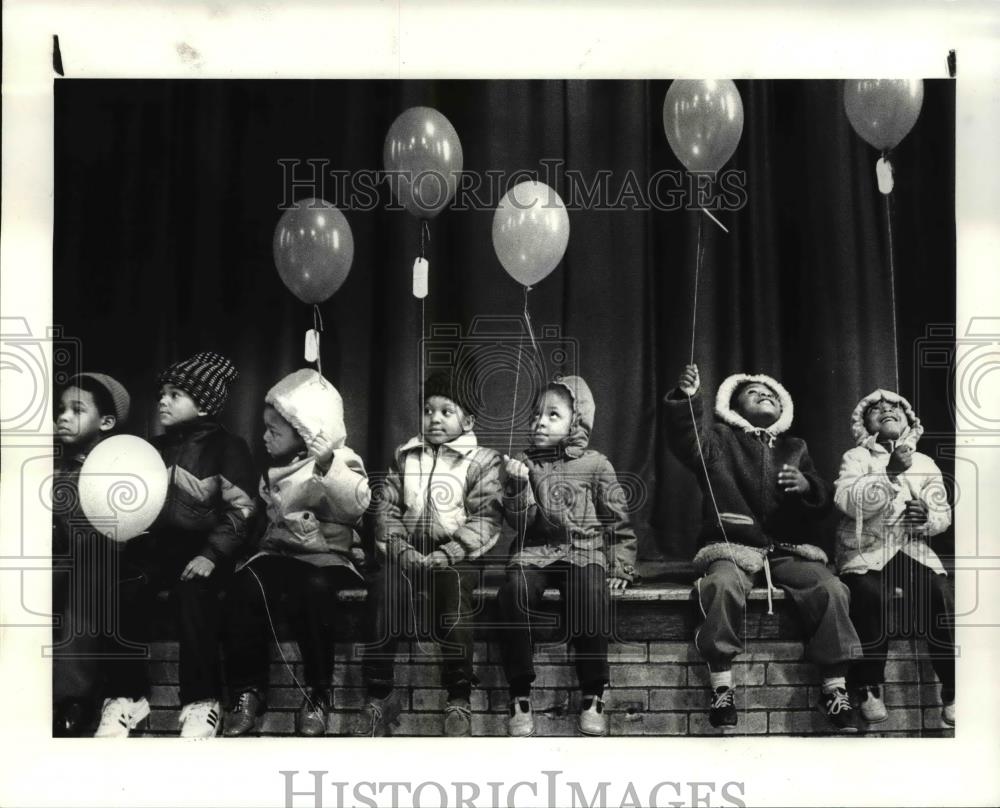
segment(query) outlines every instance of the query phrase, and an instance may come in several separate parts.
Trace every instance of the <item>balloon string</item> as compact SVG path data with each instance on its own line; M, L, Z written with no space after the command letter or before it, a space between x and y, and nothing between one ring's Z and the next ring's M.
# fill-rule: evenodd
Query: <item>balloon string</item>
M320 340L320 335L323 331L323 321L321 312L319 308L318 304L313 304L313 327L316 332L316 361L318 374L322 377L322 370Z
M425 361L423 340L425 331L425 298L420 298L420 333L418 341L418 372L419 376L418 381L418 388L420 393L418 415L418 434L422 434L422 418L425 401L425 370L424 363Z
M895 392L900 393L899 360L898 352L899 348L897 329L897 309L895 289L896 285L895 280L893 239L891 193L885 195L885 201L888 241L891 307L892 318L893 352L895 383ZM882 157L885 159L885 152Z
M702 260L703 251L702 238L702 217L698 217L695 271L692 313L691 342L689 365L694 363L698 300L700 271Z
M523 314L528 332L536 358L538 361L543 375L545 375L545 369L543 360L535 338L530 314L528 304L528 295L532 288L531 286L526 286L524 292L524 303Z
M523 338L523 334L519 334L517 358L515 368L515 380L512 407L510 428L507 457L511 456L513 436L517 406L517 401L519 386L519 380L521 359Z
M426 219L421 219L419 222L419 241L420 245L419 252L419 256L422 260L426 258L426 243L430 242L430 235L429 224Z

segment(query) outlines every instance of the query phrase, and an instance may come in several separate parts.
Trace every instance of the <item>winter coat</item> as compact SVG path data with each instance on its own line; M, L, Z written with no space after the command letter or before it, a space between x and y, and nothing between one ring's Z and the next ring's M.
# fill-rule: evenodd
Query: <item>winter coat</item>
M444 552L451 564L476 559L494 546L499 537L501 522L499 470L500 457L494 450L479 446L475 434L470 431L447 443L433 446L417 436L397 448L384 484L378 494L376 518L376 545L383 554L394 559L412 549L425 555L437 550Z
M248 523L255 507L251 494L254 484L254 465L246 442L229 432L210 417L200 417L176 425L151 441L160 453L167 468L169 483L165 505L150 530L154 535L179 531L203 535L204 544L199 553L215 563L235 557L245 541Z
M341 397L334 387L314 370L304 369L285 377L268 392L265 400L308 442L321 432L334 446L333 458L325 473L318 469L314 458L304 451L285 464L269 467L260 481L259 494L265 509L267 524L252 557L269 554L290 556L317 566L346 566L359 575L353 561L360 556L360 538L357 528L371 498L366 472L361 458L345 445L346 435Z
M569 376L556 380L569 391L574 411L574 424L569 434L559 447L529 449L518 457L529 468L528 484L520 484L513 478L507 480L504 491L504 514L517 533L510 566L525 565L543 567L556 562L564 562L580 566L597 563L611 576L633 581L635 569L637 540L627 512L628 504L624 488L619 484L614 467L604 455L588 448L595 412L593 394L581 377Z
M817 474L804 440L784 434L791 426L794 411L792 399L784 387L768 376L739 374L727 378L718 390L715 406L716 421L708 427L704 424L702 400L698 392L689 400L681 390L673 390L665 399L668 444L676 456L697 475L702 494L702 524L695 564L702 572L715 560L731 559L747 572L754 573L763 568L764 556L775 549L826 564L827 556L821 548L804 542L831 508L829 485ZM749 382L762 382L774 392L782 405L781 416L768 428L753 427L731 404L737 389ZM810 487L805 495L787 494L778 486L778 474L784 464L797 468L807 480Z
M834 493L835 504L843 515L837 529L835 560L838 573L862 573L882 569L900 550L941 575L946 573L941 561L926 540L945 531L951 524L950 510L941 472L931 458L914 450L924 430L908 401L891 391L877 390L860 401L852 414L852 430L857 446L844 454ZM868 433L864 423L864 415L869 406L883 399L901 404L910 426L889 448L877 441L877 436ZM906 443L914 449L911 467L892 479L885 472L893 447ZM901 522L906 500L922 501L929 511L926 523L918 529L905 529Z

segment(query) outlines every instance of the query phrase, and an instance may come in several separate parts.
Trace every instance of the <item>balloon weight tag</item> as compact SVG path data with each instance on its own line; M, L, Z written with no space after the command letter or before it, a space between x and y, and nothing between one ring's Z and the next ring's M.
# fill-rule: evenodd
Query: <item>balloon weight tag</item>
M894 185L893 171L892 164L885 158L880 158L876 164L876 174L879 190L883 195L887 195L892 192Z
M305 340L304 357L307 362L316 362L319 355L319 332L314 329L309 329L305 335Z
M428 292L429 262L424 258L417 258L414 263L413 268L413 280L412 293L415 298L422 299L426 297Z

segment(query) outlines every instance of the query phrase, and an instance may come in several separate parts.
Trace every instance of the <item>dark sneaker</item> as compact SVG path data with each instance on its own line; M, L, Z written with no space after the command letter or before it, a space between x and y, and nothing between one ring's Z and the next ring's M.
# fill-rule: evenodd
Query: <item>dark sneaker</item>
M72 699L59 704L54 712L53 729L53 737L80 737L92 725L95 715L95 706L91 701Z
M712 699L709 712L709 723L714 727L732 727L737 725L738 715L735 700L735 692L732 688L723 686L715 689L712 694Z
M316 737L325 735L327 727L327 719L332 703L331 695L328 689L313 688L304 699L296 717L296 732L300 735L308 737Z
M608 718L604 711L604 700L598 695L585 695L582 700L581 711L579 717L579 728L582 734L590 736L608 736Z
M259 691L251 689L243 691L238 696L233 710L226 716L224 726L224 737L237 737L245 735L255 729L256 720L265 709L264 703Z
M368 701L356 721L352 730L352 735L359 737L383 737L390 734L390 727L398 726L401 709L396 691L392 691L389 695L383 698L369 697Z
M445 708L444 735L450 737L460 737L471 736L471 705L468 699L457 698L449 699Z
M861 687L858 691L858 703L861 716L866 723L871 724L880 723L888 720L888 713L885 704L881 697L881 689L879 685Z
M839 730L856 731L857 729L854 719L854 713L846 689L836 687L833 691L821 693L818 707L824 713L831 724Z

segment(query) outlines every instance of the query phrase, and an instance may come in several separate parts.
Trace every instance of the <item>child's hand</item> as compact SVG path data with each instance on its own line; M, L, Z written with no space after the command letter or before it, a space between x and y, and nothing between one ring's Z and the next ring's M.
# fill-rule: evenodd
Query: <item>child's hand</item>
M529 469L525 463L516 459L513 459L506 455L503 455L505 472L508 478L515 480L518 485L522 486L528 482L529 478Z
M197 578L206 578L210 576L215 568L215 563L206 557L200 555L193 558L187 565L180 576L180 580L185 581Z
M424 560L424 566L428 568L445 568L451 565L448 557L442 550L435 550L426 556Z
M912 499L907 501L902 517L903 525L910 529L916 529L921 527L927 522L928 514L928 509L925 503L916 499Z
M625 590L629 585L629 581L625 579L612 576L608 578L608 585L610 590Z
M912 466L913 458L913 450L912 446L902 444L896 446L890 457L889 461L886 468L887 473L891 475L897 475L907 470Z
M413 548L409 548L403 552L398 556L398 562L401 568L405 571L412 571L424 567L426 563L426 557Z
M698 390L700 386L700 375L696 364L688 364L678 380L678 389L689 397L693 396Z
M315 458L315 463L317 471L325 475L331 465L334 453L334 449L333 445L325 435L319 433L308 444L309 453Z
M784 464L778 475L778 485L787 493L794 493L802 495L808 492L809 488L809 482L798 468Z

